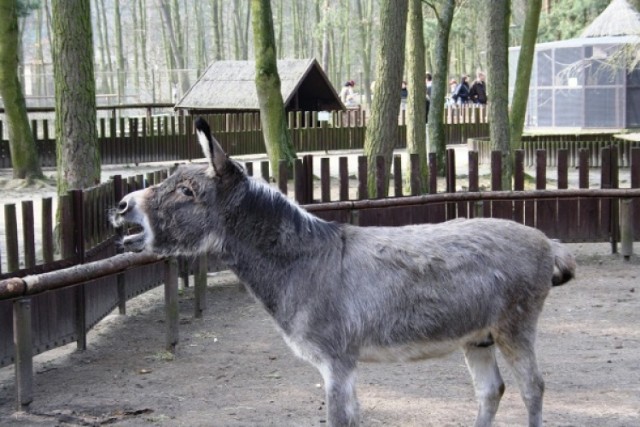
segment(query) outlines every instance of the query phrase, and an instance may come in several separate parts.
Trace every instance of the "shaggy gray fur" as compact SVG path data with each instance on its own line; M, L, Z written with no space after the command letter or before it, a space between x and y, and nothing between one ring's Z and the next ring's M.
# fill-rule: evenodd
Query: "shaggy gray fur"
M362 227L326 222L307 213L281 194L247 176L239 165L226 157L204 121L196 121L201 144L210 164L206 167L194 165L182 167L160 185L126 195L113 216L114 225L131 222L143 225L143 233L125 238L124 245L133 250L148 249L165 255L194 254L205 251L217 251L274 319L291 349L318 369L324 378L330 426L355 426L360 422L355 387L355 374L357 361L408 361L441 356L462 347L473 379L479 404L476 426L491 425L504 387L495 359L495 343L512 367L528 411L530 427L542 425L543 380L537 368L534 346L538 318L552 284L561 284L573 277L576 262L566 248L537 230L510 221L491 219L457 220L444 223L394 227Z

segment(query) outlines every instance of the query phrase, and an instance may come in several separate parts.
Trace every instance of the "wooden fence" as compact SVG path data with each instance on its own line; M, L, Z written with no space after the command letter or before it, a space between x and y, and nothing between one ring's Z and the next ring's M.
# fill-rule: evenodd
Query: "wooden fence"
M136 164L150 162L188 160L201 157L200 149L193 135L192 117L176 113L169 115L155 116L98 118L98 140L102 164ZM288 118L289 126L294 146L298 152L357 149L363 149L368 112L359 110L335 111L326 114L315 112L290 112ZM207 116L213 132L230 155L263 154L265 150L258 112L257 113L213 114ZM485 108L464 107L450 110L445 116L445 136L448 143L465 143L467 138L489 136ZM35 136L42 167L54 167L56 163L55 130L53 120L31 120L32 131ZM0 120L0 168L11 168L9 144ZM394 146L401 148L406 147L406 116L404 112L399 116L400 135Z
M297 161L293 172L281 165L279 188L322 218L366 226L375 225L393 226L416 223L439 222L455 218L481 216L511 219L538 228L551 237L570 242L611 242L614 250L619 239L619 201L626 198L635 212L640 212L640 147L631 149L630 179L623 182L619 179L618 150L602 148L599 186L590 185L589 150L580 150L576 184L571 186L568 150L557 150L556 176L547 176L548 155L543 149L536 152L535 176L530 181L525 174L525 151L516 151L514 170L514 192L503 192L501 186L502 157L500 152L492 152L489 172L482 172L478 152L469 152L467 172L457 176L455 150L447 150L445 178L438 177L435 155L429 154L429 174L426 188L420 189L418 175L421 169L417 156L409 156L409 164L402 165L403 157L396 156L388 167L380 157L373 166L368 165L365 156L358 156L357 180L350 177L347 157L321 158L319 180L314 180L314 159L310 154ZM113 256L117 253L115 241L118 237L107 221L107 209L115 205L124 193L161 180L167 172L129 178L125 183L117 177L110 182L84 191L73 191L59 200L65 207L60 227L61 241L60 256L53 253L53 211L50 199L43 199L42 248L38 250L34 237L32 202L22 202L22 222L19 226L15 206L5 204L6 265L10 265L0 279L41 273ZM104 278L88 287L84 284L34 296L32 303L34 352L41 352L74 340L81 343L87 330L125 300L162 283L162 274L151 266L128 270L123 276ZM14 355L11 324L12 304L0 300L0 366L12 363ZM365 178L369 167L375 167L378 185L375 194L369 194ZM633 240L640 240L640 214L632 217ZM245 167L252 175L254 170L268 176L268 168L248 162ZM389 198L376 200L376 194L382 194L391 170ZM613 196L593 195L596 189L612 190ZM330 176L331 162L337 162L338 178ZM556 184L550 197L548 180L555 178ZM22 249L17 235L22 228ZM15 269L16 259L24 264ZM330 191L337 183L337 192ZM43 253L40 259L33 253Z
M435 154L429 154L430 171L426 188L420 188L418 175L421 168L416 154L409 157L409 165L402 165L402 157L396 155L390 168L379 158L372 167L363 155L358 158L358 177L354 195L346 157L320 159L320 176L318 189L314 181L313 158L310 154L296 161L293 184L295 200L323 219L368 226L395 226L419 223L435 223L461 217L490 217L511 219L539 229L551 237L570 242L611 242L615 251L621 234L620 217L629 221L623 232L629 240L640 240L640 216L631 213L640 211L640 148L630 149L631 167L628 188L620 189L618 150L607 147L602 149L599 188L590 188L589 150L579 151L577 186L570 189L569 153L565 148L557 151L557 189L549 190L547 184L547 151L537 150L534 182L528 182L525 173L525 152L520 150L515 153L514 176L514 191L501 191L502 153L493 151L488 182L483 184L478 152L469 152L467 172L463 178L457 176L455 150L448 150L444 178L436 176ZM24 203L23 223L24 268L0 275L0 366L10 364L24 351L14 347L14 336L23 336L28 325L29 356L77 340L79 348L86 348L86 331L116 307L123 313L126 300L168 280L167 270L159 269L154 260L97 277L84 273L84 264L112 257L118 252L115 240L118 236L108 223L106 213L126 192L163 179L166 172L131 177L125 182L116 176L111 182L83 191L73 191L61 198L60 203L66 206L60 227L62 238L60 259L54 260L52 226L52 215L43 215L43 228L48 236L42 239L43 264L34 263L33 215L29 214L31 204ZM39 279L12 279L26 274L51 276L72 264L78 264L73 286L55 284L46 292ZM18 247L17 231L15 208L5 206L8 247ZM337 197L331 193L330 160L337 160L339 172ZM370 196L366 183L368 167L376 168L377 181L376 194ZM286 194L290 193L287 168L282 163L279 187ZM388 188L386 178L391 170L391 175L390 198L374 198ZM197 262L200 278L207 269L206 256ZM255 170L253 163L247 163L246 168L251 174ZM18 396L18 405L28 405L28 396L23 401ZM29 295L28 304L17 298ZM45 207L43 213L53 213L52 207ZM268 173L261 163L259 171ZM625 215L618 215L623 206ZM119 258L126 262L127 254Z
M522 141L525 153L525 166L530 167L535 166L537 150L543 150L547 151L548 165L555 168L559 150L567 150L569 166L574 168L579 166L579 154L583 149L588 151L589 165L593 167L601 167L600 153L603 148L611 146L616 148L618 152L619 167L629 167L631 163L631 149L640 146L640 141L634 141L616 137L616 132L602 133L593 134L553 135L524 135ZM489 164L491 160L492 143L488 138L468 138L468 149L479 152L479 160L481 164Z

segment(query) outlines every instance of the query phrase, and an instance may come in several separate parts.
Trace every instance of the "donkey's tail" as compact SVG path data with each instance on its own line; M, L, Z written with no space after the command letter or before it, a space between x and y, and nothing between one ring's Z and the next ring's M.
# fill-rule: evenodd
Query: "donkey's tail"
M563 284L574 278L575 274L576 264L575 257L569 251L567 247L558 241L552 240L551 242L551 246L554 258L554 270L552 280L552 286L558 286Z

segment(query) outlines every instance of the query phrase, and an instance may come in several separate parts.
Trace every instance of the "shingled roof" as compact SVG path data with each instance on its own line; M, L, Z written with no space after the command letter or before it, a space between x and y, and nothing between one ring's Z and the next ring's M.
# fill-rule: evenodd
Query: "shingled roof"
M586 37L590 38L597 37L620 36L632 36L630 35L640 36L640 14L625 0L613 0L609 5L582 33L579 37Z
M211 63L204 73L175 106L176 109L184 109L205 112L258 111L259 107L255 82L255 61L243 61L225 60ZM281 91L286 111L302 110L306 111L339 110L344 108L335 89L318 63L315 59L294 60L286 59L277 61L278 72L281 82Z

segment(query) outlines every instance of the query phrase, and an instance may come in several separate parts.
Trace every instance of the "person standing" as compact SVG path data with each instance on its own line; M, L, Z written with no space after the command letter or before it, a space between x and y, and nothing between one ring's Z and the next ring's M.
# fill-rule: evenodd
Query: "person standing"
M485 80L485 74L480 71L477 74L476 79L471 86L469 93L470 100L475 104L480 105L486 105L487 101L487 96Z
M431 97L432 77L431 73L427 73L425 74L426 94L426 118L425 123L428 123L428 118L430 106Z
M469 92L470 90L468 80L468 75L463 75L460 82L456 88L452 96L456 104L460 105L468 103L469 99Z
M339 95L341 100L346 107L350 107L355 105L355 94L353 89L356 83L352 80L346 82L341 91Z

